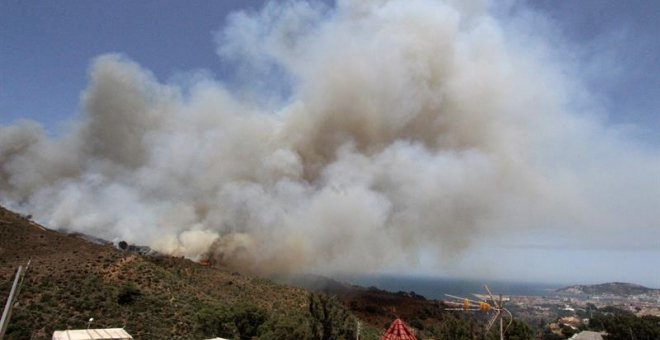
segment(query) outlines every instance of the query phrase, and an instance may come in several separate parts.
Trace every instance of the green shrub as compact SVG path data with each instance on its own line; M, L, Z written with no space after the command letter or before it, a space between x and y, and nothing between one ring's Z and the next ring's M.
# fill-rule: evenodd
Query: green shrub
M232 338L236 336L238 332L234 323L234 316L230 310L223 306L218 307L203 307L196 312L194 318L195 322L194 331L202 337L217 337Z
M250 339L258 334L259 327L267 320L267 316L266 312L251 304L242 304L237 306L233 310L233 316L234 324L239 334L240 339Z
M141 297L141 292L137 286L133 283L129 283L121 287L117 296L117 303L121 305L128 305L133 303L140 295Z
M271 316L259 329L259 339L270 340L295 340L314 339L311 327L311 320L309 315L299 312L292 312L288 313L277 313Z

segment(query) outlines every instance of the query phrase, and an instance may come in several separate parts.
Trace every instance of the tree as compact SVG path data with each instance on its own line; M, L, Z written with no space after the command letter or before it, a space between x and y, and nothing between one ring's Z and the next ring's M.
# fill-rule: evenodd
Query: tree
M205 337L234 337L237 332L231 312L227 308L221 307L210 308L206 307L199 310L195 315L195 319L196 323L195 328L196 332L199 333Z
M430 333L435 337L441 339L452 339L465 340L473 338L470 323L466 320L462 318L458 318L451 314L447 314L446 318L440 323L440 326L435 326L430 329Z
M648 316L638 317L632 314L620 314L618 315L600 315L593 318L594 323L590 322L590 328L598 330L605 330L608 334L604 339L635 339L639 340L654 339L660 339L660 317L652 316Z
M309 299L309 310L312 320L311 328L314 338L323 340L340 339L344 338L348 339L355 338L357 319L333 298L325 295L310 294Z
M516 320L514 319L510 327L506 330L505 338L509 340L525 340L534 338L534 333L532 329L528 325L522 321ZM498 332L499 334L499 329Z
M291 312L289 313L272 315L259 329L259 339L270 340L291 340L314 339L311 327L312 320L309 315L302 313Z
M242 304L237 306L233 310L233 321L237 331L238 331L240 339L250 339L258 335L258 329L268 318L266 312L254 305L248 304Z

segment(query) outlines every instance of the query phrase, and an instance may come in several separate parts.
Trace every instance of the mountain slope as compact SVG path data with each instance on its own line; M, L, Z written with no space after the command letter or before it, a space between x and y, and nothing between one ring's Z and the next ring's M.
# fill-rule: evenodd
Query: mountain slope
M94 317L93 327L123 327L137 339L204 338L203 330L199 328L199 311L250 306L245 310L256 310L265 315L295 313L307 315L309 308L309 292L304 289L282 286L263 279L245 276L217 267L209 268L185 259L165 256L149 257L119 250L109 244L96 244L77 236L63 234L43 228L27 219L0 207L0 303L4 306L17 265L32 261L8 330L7 339L38 338L49 338L55 329L85 328L90 317Z
M264 279L243 275L216 264L210 266L175 257L160 255L144 255L143 249L127 246L128 251L118 249L107 242L83 235L65 234L44 228L26 218L0 207L0 304L4 305L16 268L32 260L5 339L50 339L54 330L86 328L89 318L94 318L92 328L124 327L136 339L200 339L213 337L275 339L355 339L358 317L361 321L361 339L377 339L394 318L401 317L414 327L422 338L480 337L483 329L479 324L484 321L444 311L444 305L440 302L426 299L413 293L394 293L340 283L327 278L308 276L299 289ZM311 293L308 288L322 294Z

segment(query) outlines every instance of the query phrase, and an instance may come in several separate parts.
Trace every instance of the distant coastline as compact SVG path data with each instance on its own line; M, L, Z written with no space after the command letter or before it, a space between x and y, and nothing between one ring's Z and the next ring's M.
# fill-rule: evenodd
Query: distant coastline
M567 285L557 284L531 283L468 279L437 278L389 275L343 275L335 277L336 279L347 283L368 287L372 286L384 290L395 292L401 291L408 292L413 291L418 294L430 299L444 299L444 294L449 294L461 296L484 292L483 284L487 284L493 292L508 295L538 296L555 295L555 291Z

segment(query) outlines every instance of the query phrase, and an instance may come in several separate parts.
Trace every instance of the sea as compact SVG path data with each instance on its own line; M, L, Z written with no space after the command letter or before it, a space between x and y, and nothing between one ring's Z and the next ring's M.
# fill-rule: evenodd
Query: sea
M480 294L485 294L484 284L487 284L493 294L501 294L511 296L546 296L553 295L553 291L566 286L559 284L531 283L485 280L465 279L421 277L411 276L379 275L371 275L367 276L359 275L344 275L336 278L343 282L368 287L375 287L379 289L394 292L412 292L430 299L444 299L446 294L461 296L470 296L475 293Z

